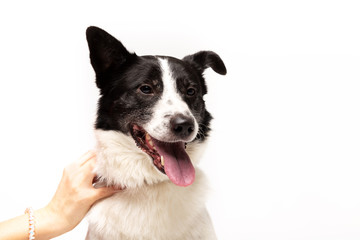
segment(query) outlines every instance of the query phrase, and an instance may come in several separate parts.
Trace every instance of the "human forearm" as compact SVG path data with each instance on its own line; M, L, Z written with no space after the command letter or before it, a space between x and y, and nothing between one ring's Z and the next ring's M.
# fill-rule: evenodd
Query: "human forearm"
M0 240L10 239L17 240L23 240L28 239L28 229L29 227L28 216L24 214L24 215L19 216L6 221L0 223Z
M37 240L46 239L50 239L60 235L70 230L67 228L68 224L58 216L54 213L47 207L34 211L35 223L35 231ZM14 218L0 223L0 240L5 240L9 239L16 240L27 240L29 235L29 217L26 213L22 215Z

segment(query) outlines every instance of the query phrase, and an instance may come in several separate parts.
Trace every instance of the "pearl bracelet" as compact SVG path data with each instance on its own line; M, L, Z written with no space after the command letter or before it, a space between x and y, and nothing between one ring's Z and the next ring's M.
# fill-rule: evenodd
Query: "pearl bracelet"
M33 213L33 209L30 207L25 210L25 214L28 214L29 216L29 240L35 240L35 219Z

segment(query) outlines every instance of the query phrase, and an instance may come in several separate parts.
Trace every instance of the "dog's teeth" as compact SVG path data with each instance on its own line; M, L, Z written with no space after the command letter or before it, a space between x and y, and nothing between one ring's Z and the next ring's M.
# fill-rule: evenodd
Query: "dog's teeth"
M161 156L161 165L164 166L164 159L162 155Z
M145 137L146 139L146 140L149 144L149 145L155 149L153 142L149 134L147 132Z

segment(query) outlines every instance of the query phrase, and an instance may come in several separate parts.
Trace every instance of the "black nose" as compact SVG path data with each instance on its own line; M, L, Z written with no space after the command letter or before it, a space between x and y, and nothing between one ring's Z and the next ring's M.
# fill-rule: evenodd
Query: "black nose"
M192 118L185 116L181 114L177 114L179 115L175 115L170 121L173 133L177 136L182 138L186 138L190 136L194 130L194 121Z

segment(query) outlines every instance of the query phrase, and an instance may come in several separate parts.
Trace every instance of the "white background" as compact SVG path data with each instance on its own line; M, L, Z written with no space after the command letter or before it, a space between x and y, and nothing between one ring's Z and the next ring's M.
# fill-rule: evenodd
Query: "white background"
M212 188L208 205L219 239L261 240L320 239L360 239L360 8L356 1L311 0L297 1L221 1L56 1L1 1L0 6L0 185L0 221L18 215L29 205L39 208L47 204L55 191L64 167L95 145L92 132L98 93L94 83L94 74L89 62L85 31L88 25L95 25L103 28L121 40L126 47L139 55L154 54L181 57L199 50L213 50L221 56L228 69L228 75L224 77L216 74L210 70L206 72L209 88L206 104L214 116L212 140L201 165L208 174ZM84 239L87 221L83 221L75 230L57 239Z

